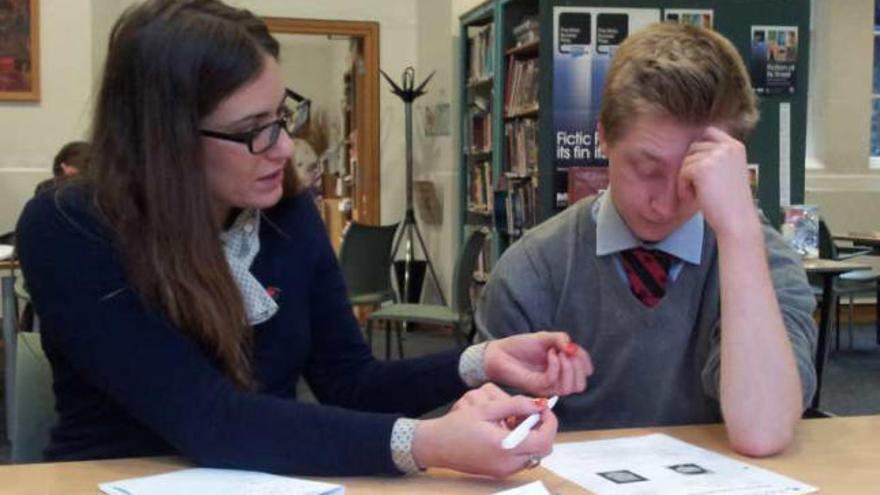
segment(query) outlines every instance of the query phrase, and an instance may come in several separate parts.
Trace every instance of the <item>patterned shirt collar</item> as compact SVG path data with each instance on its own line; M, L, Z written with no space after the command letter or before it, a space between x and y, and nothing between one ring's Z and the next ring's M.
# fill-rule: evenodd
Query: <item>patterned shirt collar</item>
M260 249L259 230L261 216L258 209L245 209L238 216L228 230L221 233L221 239L228 264L233 278L241 291L248 321L252 326L265 322L277 312L278 306L263 286L253 275L250 271L251 266Z

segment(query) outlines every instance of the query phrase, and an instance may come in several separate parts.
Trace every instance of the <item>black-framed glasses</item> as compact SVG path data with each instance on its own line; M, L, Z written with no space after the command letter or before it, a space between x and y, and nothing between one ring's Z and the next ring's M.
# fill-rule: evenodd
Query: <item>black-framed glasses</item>
M260 154L271 148L276 144L282 129L292 138L303 130L309 123L311 101L287 87L285 93L285 99L280 110L280 117L274 121L246 132L234 133L227 133L204 129L199 130L202 135L214 138L246 144L250 153L255 154ZM291 110L287 103L287 98L291 99L295 104Z

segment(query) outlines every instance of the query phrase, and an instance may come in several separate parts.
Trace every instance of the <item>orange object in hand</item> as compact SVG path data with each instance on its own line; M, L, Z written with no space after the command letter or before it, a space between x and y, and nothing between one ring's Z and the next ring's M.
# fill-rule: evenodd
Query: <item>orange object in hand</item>
M564 347L563 352L568 356L573 356L577 353L578 345L573 342L568 342Z
M518 426L525 418L521 416L512 415L504 418L503 422L507 428L512 430ZM533 401L535 404L543 409L543 408L547 407L548 402L548 398L534 398Z
M514 429L521 422L522 418L515 415L507 416L504 420L505 426L509 429Z

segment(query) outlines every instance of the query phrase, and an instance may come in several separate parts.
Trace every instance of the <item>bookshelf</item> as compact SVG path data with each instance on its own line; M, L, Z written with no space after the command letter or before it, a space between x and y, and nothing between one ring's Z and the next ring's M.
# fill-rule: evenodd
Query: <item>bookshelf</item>
M575 121L583 118L584 104L589 102L597 114L601 91L581 88L595 84L597 69L567 68L579 65L577 54L564 56L554 50L556 21L567 11L597 21L601 14L626 14L633 29L661 19L669 8L663 0L488 0L460 17L461 159L461 239L471 228L480 227L491 231L485 266L487 271L504 250L532 227L564 209L571 200L607 187L607 161L598 151L592 131L580 125L590 143L560 144L559 135L566 131L566 119L578 112ZM758 198L761 208L776 225L780 220L780 163L785 155L790 165L789 189L792 203L803 202L809 55L809 0L685 0L671 10L711 11L715 28L733 42L749 67L752 48L749 27L757 25L791 26L798 28L799 38L795 91L789 94L759 95L760 120L747 144L749 162L759 164ZM594 66L611 60L593 54ZM589 157L577 156L589 145ZM567 160L564 154L570 151L574 160ZM595 71L580 75L579 70Z
M500 159L503 178L496 184L504 200L504 220L499 224L500 238L498 249L502 251L529 229L538 223L537 205L539 132L538 119L540 112L539 96L540 26L537 1L508 1L500 4L503 30L499 36L504 56L501 62L504 80L503 101L503 145Z
M538 126L539 106L538 102L539 42L538 3L531 0L496 0L485 2L461 16L461 72L462 104L460 109L461 127L461 182L462 196L461 239L473 228L486 229L489 233L476 280L483 278L502 251L537 222Z
M500 128L499 111L500 105L497 60L499 56L497 40L497 9L494 2L490 1L479 5L466 13L460 18L460 36L461 42L460 65L461 105L460 109L461 149L460 163L461 197L462 207L460 237L463 241L473 229L483 229L487 232L486 245L480 255L474 281L479 284L485 281L498 252L496 245L498 241L495 225L496 203L495 185L499 171L497 150L499 141L498 132Z

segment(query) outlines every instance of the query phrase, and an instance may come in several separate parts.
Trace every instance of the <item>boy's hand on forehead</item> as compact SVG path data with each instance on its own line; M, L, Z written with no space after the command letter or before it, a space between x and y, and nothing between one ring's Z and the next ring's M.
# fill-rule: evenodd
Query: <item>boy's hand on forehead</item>
M706 219L718 236L752 234L760 224L755 209L749 185L745 145L717 126L708 126L705 130L690 146L682 164L679 176L679 194L681 198L696 200Z

